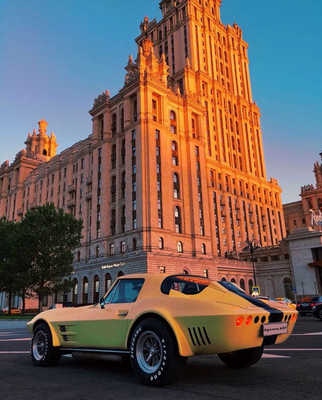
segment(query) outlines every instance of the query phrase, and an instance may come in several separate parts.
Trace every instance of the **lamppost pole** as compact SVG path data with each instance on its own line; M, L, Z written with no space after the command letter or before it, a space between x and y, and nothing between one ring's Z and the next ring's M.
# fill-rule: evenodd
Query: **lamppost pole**
M251 257L252 266L253 268L253 272L254 286L257 286L256 277L255 263L254 256L254 251L257 247L254 240L247 240L246 242L249 248Z

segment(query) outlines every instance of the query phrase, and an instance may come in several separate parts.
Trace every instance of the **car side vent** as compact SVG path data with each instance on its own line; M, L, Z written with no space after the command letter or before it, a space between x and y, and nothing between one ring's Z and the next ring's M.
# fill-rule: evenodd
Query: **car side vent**
M69 336L65 335L63 335L63 339L66 343L67 342L70 340Z
M66 332L66 326L64 325L60 325L59 327L61 332Z
M192 328L188 328L188 330L192 343L194 346L209 345L211 344L207 331L205 327L190 327Z

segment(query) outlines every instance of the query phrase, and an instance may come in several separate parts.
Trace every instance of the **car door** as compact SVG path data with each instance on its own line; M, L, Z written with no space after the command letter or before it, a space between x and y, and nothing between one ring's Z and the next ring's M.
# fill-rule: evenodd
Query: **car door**
M100 304L89 308L84 312L84 320L78 322L76 338L77 342L76 346L80 347L109 349L126 349L126 336L131 320L127 317L130 311L137 299L144 283L144 279L138 278L125 278L118 281Z

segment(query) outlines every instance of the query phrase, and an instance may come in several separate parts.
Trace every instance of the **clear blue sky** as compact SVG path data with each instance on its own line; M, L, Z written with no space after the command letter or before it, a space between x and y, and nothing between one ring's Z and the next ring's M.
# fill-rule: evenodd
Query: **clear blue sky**
M139 34L139 24L145 15L160 18L159 0L128 0L124 1L100 0L0 0L0 162L13 159L16 153L23 148L27 132L37 127L37 121L44 118L50 123L48 129L55 132L59 145L59 152L91 133L91 121L88 112L95 97L108 88L114 95L123 85L125 66L130 53L137 54L134 38ZM244 37L249 44L249 55L254 99L261 108L265 156L268 177L276 177L282 186L284 202L299 200L300 186L314 181L312 172L313 162L319 159L319 153L322 149L322 35L321 30L322 0L281 0L277 1L239 0L222 0L222 19L225 24L236 22L243 29Z

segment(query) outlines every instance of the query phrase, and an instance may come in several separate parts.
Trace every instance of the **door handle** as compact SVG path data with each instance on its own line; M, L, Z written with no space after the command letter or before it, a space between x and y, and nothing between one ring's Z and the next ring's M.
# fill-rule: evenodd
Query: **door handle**
M122 317L126 317L128 315L128 311L126 310L119 310L117 314L118 316Z

